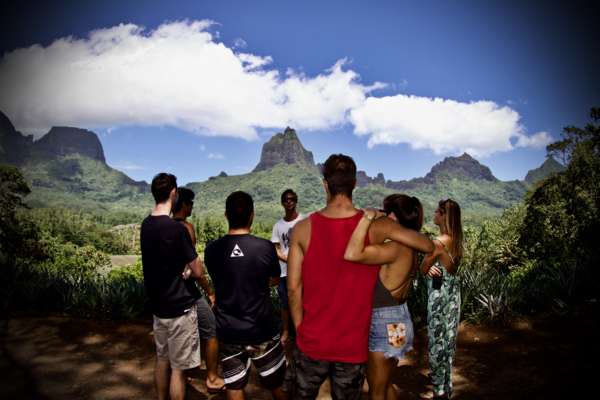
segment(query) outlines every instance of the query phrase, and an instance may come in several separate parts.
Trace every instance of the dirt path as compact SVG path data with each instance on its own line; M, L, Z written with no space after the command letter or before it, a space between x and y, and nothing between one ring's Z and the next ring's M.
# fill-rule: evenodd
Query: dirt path
M0 399L138 399L154 397L152 376L154 348L150 321L130 322L112 322L84 320L59 317L19 318L0 322ZM570 398L586 389L591 391L596 361L600 358L598 304L593 304L564 315L547 315L518 321L509 328L478 327L461 324L454 374L455 399L557 399ZM426 337L424 328L417 332L415 350L409 359L396 369L393 381L399 388L402 399L417 399L419 393L427 389ZM201 371L190 380L189 399L222 399L222 395L207 395L204 386L205 370ZM252 384L247 389L248 399L269 399L267 392ZM329 398L326 383L319 398Z

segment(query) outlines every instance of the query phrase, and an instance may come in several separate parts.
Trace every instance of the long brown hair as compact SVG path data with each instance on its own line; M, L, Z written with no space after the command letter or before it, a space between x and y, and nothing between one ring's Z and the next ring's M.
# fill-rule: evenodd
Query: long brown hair
M458 263L462 257L463 253L463 234L461 220L461 209L457 202L451 199L440 200L437 207L442 215L442 223L440 227L441 233L449 234L452 238L452 244L449 249L455 262Z

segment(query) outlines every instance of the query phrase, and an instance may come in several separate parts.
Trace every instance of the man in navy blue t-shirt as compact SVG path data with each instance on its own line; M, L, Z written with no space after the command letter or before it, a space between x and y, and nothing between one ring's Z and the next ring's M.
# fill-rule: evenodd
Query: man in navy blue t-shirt
M155 202L152 213L142 223L140 237L144 282L153 318L153 329L157 355L155 370L155 380L159 399L167 399L169 395L172 400L184 399L186 382L184 370L200 366L199 337L197 323L196 302L201 295L193 280L185 280L184 270L189 270L194 277L202 277L203 266L197 255L187 231L183 225L169 217L171 207L177 196L176 176L160 172L152 181L151 189Z

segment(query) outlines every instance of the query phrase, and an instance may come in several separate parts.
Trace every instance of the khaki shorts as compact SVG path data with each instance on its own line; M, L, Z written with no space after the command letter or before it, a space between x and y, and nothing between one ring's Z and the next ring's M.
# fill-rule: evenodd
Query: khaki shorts
M201 364L200 353L200 343L198 330L196 306L194 305L188 312L181 316L174 318L163 318L153 317L153 327L157 356L160 359L164 359L169 360L172 369L184 370L197 367Z

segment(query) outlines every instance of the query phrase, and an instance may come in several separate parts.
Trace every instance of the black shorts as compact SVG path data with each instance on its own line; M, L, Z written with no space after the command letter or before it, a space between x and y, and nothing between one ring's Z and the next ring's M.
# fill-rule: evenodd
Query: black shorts
M252 363L255 367L259 375L259 379L262 386L270 390L278 388L283 384L286 368L286 362L284 350L280 340L280 334L272 339L265 342L253 345L247 345L220 343L219 346L221 357L223 376L227 389L236 390L240 390L244 388L248 382L249 370Z
M357 400L361 399L364 380L365 368L365 364L355 364L312 359L303 353L296 347L293 354L293 361L287 371L285 381L286 381L284 389L292 399L315 399L318 394L321 385L328 376L331 381L331 390L332 400L340 399Z

